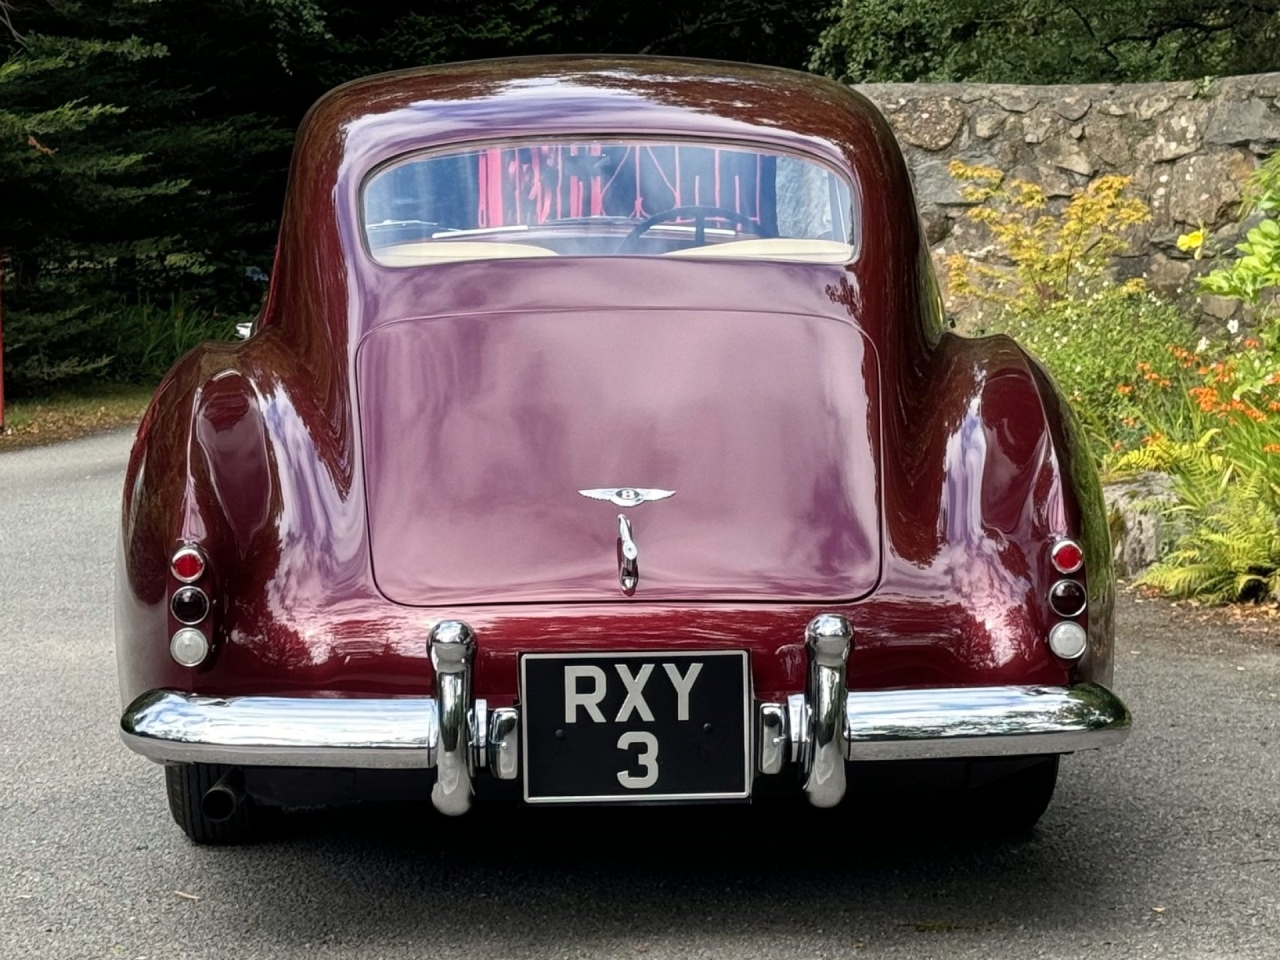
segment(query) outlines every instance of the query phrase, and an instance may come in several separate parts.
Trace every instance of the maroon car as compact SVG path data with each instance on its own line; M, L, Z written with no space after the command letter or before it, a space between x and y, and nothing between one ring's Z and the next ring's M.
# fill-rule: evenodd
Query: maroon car
M182 359L163 381L139 430L126 475L116 595L124 743L164 765L173 817L196 842L231 842L251 835L269 807L428 794L442 814L463 814L478 794L532 805L738 801L788 783L821 808L912 770L964 791L974 813L1007 827L1030 827L1049 804L1062 754L1121 741L1130 719L1111 684L1113 583L1099 481L1065 402L1041 368L1009 338L967 339L948 333L902 156L884 119L860 95L816 76L751 66L637 58L555 58L457 64L372 77L338 88L315 105L300 130L269 297L245 343L208 343Z

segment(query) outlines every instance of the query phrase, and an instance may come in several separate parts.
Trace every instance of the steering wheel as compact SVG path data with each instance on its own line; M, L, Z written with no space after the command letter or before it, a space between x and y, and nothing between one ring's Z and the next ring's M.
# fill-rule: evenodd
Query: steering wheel
M705 233L707 221L716 219L728 221L759 237L768 236L759 225L746 216L730 209L706 205L686 205L672 208L654 215L636 224L618 246L616 253L621 254L636 252L640 246L639 240L647 231L659 224L687 218L694 219L694 246L706 245Z

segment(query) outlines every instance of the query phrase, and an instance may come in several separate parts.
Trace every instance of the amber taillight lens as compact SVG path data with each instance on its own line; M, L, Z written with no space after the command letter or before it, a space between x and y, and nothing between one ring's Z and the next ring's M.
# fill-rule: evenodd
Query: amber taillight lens
M201 623L209 613L210 603L206 594L200 588L192 586L184 586L174 593L171 602L171 611L175 619L186 626Z
M190 583L196 581L204 574L206 566L203 555L195 547L183 547L174 554L171 560L171 571L174 577L183 583Z
M1075 580L1060 580L1050 588L1049 597L1049 603L1055 613L1062 617L1076 617L1085 610L1087 603L1087 595L1084 586Z
M1084 559L1083 550L1077 542L1066 538L1055 543L1051 551L1051 561L1055 569L1061 574L1071 574L1080 570L1083 565Z

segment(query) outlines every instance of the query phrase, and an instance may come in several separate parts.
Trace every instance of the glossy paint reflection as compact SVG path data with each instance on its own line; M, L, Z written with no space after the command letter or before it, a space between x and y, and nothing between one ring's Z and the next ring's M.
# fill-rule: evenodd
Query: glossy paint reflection
M672 498L634 508L628 517L644 545L643 576L634 596L651 600L775 599L842 602L871 592L879 573L875 384L878 375L860 332L840 320L750 313L647 311L529 313L426 320L383 326L364 340L359 357L361 424L375 577L385 594L403 604L436 604L623 599L617 587L617 509L580 496L577 489L604 483L661 486L677 491Z
M859 638L848 664L849 689L1108 681L1111 643L1109 553L1095 476L1065 407L1043 374L1007 339L969 341L943 334L904 164L885 122L859 95L818 78L760 68L571 58L463 65L358 81L318 103L300 131L271 289L256 336L236 345L204 345L169 374L141 425L126 478L116 599L123 698L161 687L216 694L430 695L435 685L425 640L436 621L462 618L477 631L474 690L499 708L515 700L518 653L608 648L748 649L756 695L779 702L805 686L804 625L826 608L849 616ZM374 264L360 244L359 186L370 169L406 152L474 139L551 131L563 136L621 130L635 135L736 137L840 167L853 183L862 241L846 266L616 257L473 263L396 270ZM205 545L217 583L213 653L197 670L178 667L168 655L167 558L189 539ZM1060 662L1046 648L1047 546L1059 535L1078 536L1086 548L1090 650L1077 666ZM644 565L638 595L620 603L613 555L617 508L577 497L577 489L617 483L673 487L676 497L634 511ZM709 494L744 464L754 487L726 506ZM395 586L378 582L398 557L407 561ZM668 392L683 399L680 423L660 403ZM627 425L615 446L601 440L619 420ZM734 406L750 413L754 425L734 424ZM598 571L583 560L602 550ZM482 581L486 563L502 576Z

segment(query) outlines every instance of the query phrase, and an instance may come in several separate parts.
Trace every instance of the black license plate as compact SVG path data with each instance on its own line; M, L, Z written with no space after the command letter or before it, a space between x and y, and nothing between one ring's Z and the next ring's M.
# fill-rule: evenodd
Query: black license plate
M746 651L710 651L673 653L527 654L521 657L524 799L530 803L724 800L748 798L750 791L750 686Z

